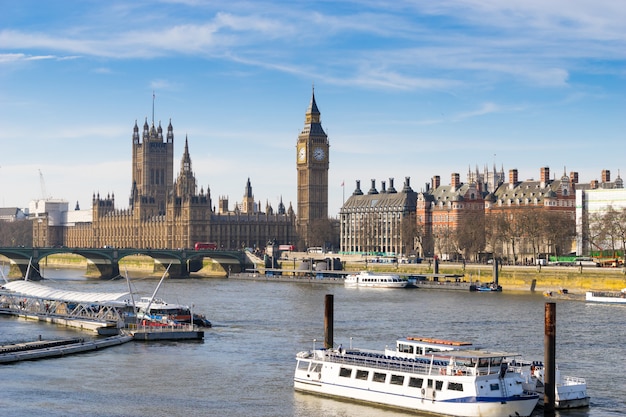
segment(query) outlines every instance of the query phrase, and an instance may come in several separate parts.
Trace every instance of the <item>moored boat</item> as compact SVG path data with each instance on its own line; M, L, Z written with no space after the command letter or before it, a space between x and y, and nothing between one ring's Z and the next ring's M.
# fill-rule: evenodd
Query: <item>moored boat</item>
M408 280L401 279L399 275L391 274L377 274L367 271L363 271L358 274L352 274L345 277L345 286L350 287L386 288L405 288L408 284Z
M193 314L193 324L192 321L192 314L190 308L185 305L167 303L163 300L159 298L143 297L134 304L137 309L137 318L140 320L146 320L163 324L188 323L204 327L211 327L211 323L203 315Z
M626 304L626 287L619 292L599 291L590 291L586 292L586 301L594 302L609 303L621 303Z
M586 380L583 378L562 375L557 365L555 372L555 409L583 408L589 406L590 398L587 393L587 387ZM524 388L529 391L537 392L540 396L539 404L543 404L543 397L545 392L544 379L544 373L545 369L543 363L539 361L514 361L509 364L511 369L520 373L525 380Z
M294 378L294 386L296 390L323 395L333 396L381 404L406 409L453 416L529 416L537 404L539 397L537 393L526 392L522 387L523 379L520 373L508 371L505 359L516 354L472 349L471 344L437 343L442 341L407 338L398 342L395 351L377 351L365 349L315 349L298 353L296 357L297 362ZM432 350L434 344L442 345L441 350Z

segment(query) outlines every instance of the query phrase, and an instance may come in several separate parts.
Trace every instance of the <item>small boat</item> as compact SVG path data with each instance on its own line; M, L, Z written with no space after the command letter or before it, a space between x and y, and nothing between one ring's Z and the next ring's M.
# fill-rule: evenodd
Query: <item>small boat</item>
M586 301L594 302L607 303L617 303L626 304L626 287L619 292L595 291L590 291L586 292Z
M139 301L131 300L131 305L134 306L136 318L137 320L150 325L158 324L173 325L186 323L203 327L212 327L211 323L204 315L192 314L191 309L185 305L167 303L161 299L155 297L164 280L171 265L171 263L165 271L151 297L141 297ZM130 281L126 273L126 277L131 295Z
M363 271L358 274L347 275L344 282L346 287L358 287L381 288L406 288L409 282L403 279L398 275L390 274L377 274L367 271Z
M180 323L192 323L191 317L192 315L190 308L184 305L168 303L159 298L141 297L139 301L135 302L135 306L137 310L137 318L140 320L145 320L166 325ZM206 319L204 315L193 314L193 324L203 327L211 327L210 321Z
M477 417L530 416L539 399L538 393L525 391L522 386L524 381L520 373L508 371L506 358L519 356L515 354L472 349L471 344L431 339L406 338L397 342L396 350L342 349L341 344L338 349L315 348L297 353L293 387L299 391L374 403L416 411L453 416Z
M587 394L587 387L586 380L582 378L562 375L557 365L555 372L555 409L560 409L581 408L589 406L590 398ZM525 380L524 389L540 394L539 404L542 405L545 391L544 380L544 366L542 362L538 361L527 362L521 361L513 361L509 364L510 368L520 373Z
M470 286L470 291L481 292L501 292L503 287L493 282L492 283L478 284L474 284Z

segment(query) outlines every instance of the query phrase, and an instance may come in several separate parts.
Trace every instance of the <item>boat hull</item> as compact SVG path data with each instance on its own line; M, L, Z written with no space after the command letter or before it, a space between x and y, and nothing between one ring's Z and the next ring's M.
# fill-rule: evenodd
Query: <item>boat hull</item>
M420 411L435 414L465 417L492 417L515 416L530 416L537 403L538 398L509 398L505 400L489 400L473 397L451 400L439 400L432 398L432 394L412 396L399 393L393 394L386 392L373 390L365 387L357 388L305 379L295 378L293 387L298 391L331 397L342 398L416 411Z
M586 292L586 301L592 302L605 303L626 304L626 293L623 291L618 293L600 292L594 292L588 291L590 292Z

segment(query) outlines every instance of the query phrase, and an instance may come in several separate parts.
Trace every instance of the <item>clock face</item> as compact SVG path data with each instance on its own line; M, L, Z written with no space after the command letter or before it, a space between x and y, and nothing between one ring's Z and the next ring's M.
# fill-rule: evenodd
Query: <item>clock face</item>
M300 147L298 151L298 159L300 162L304 162L306 159L306 149L303 145L303 147Z
M323 148L316 148L314 151L313 155L315 159L319 161L324 159L325 155L325 152Z

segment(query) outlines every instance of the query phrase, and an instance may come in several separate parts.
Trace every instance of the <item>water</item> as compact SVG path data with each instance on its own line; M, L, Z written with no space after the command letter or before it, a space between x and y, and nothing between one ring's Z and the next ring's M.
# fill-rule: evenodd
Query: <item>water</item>
M295 363L294 353L322 343L325 295L334 294L335 344L376 349L395 344L396 338L414 335L466 340L489 348L521 352L526 359L543 359L545 299L539 294L521 293L474 293L420 290L347 289L339 285L240 281L219 279L166 280L158 294L168 301L194 305L194 311L204 313L214 323L202 342L133 342L99 351L66 357L0 366L0 409L5 416L141 416L276 416L397 417L417 414L294 392L292 380ZM565 375L586 377L591 401L590 409L560 412L560 416L584 417L624 416L626 385L623 378L626 335L624 331L626 307L557 300L557 362ZM29 340L91 335L70 329L0 316L0 344ZM84 291L125 291L125 281L98 282L76 277L76 271L57 271L51 274L66 278L50 284L59 287ZM158 279L135 279L132 283L142 295L151 295Z

